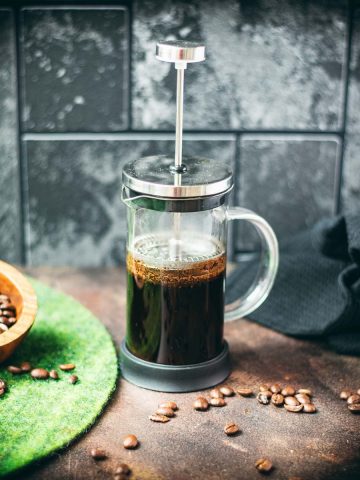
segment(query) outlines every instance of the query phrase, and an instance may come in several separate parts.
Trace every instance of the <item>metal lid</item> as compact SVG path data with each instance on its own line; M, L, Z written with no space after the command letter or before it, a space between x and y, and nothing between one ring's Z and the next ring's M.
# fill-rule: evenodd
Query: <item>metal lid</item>
M195 42L179 41L163 41L157 43L156 48L156 58L161 61L177 63L178 62L184 62L189 63L200 62L205 60L205 46L200 43Z
M192 198L220 194L229 191L233 185L232 173L230 169L219 161L198 157L183 157L182 172L178 174L174 168L174 161L172 157L168 157L164 155L144 157L128 163L124 166L122 176L123 184L132 190L141 194L165 198Z

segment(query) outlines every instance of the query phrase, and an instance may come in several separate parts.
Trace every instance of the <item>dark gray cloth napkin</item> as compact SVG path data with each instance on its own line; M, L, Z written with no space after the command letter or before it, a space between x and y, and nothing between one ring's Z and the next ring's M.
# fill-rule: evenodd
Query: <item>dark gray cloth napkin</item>
M274 286L268 298L262 306L248 316L248 318L287 335L325 340L333 348L340 353L360 355L360 214L349 214L320 221L310 230L296 236L280 245L280 261L278 273ZM231 273L227 281L226 296L228 302L234 301L255 276L257 261L240 266Z

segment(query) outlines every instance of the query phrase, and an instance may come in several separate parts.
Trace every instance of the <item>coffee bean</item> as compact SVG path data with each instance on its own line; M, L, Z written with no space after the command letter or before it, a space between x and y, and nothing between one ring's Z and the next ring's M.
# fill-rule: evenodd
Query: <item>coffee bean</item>
M13 317L14 314L13 311L9 310L2 310L1 315L4 317Z
M2 324L9 328L15 323L16 323L16 319L13 317L0 317L0 325ZM0 327L2 331L7 331L7 329L2 329L4 328Z
M129 449L135 449L138 445L139 444L138 440L136 436L132 434L125 436L123 443L124 448ZM168 418L167 420L169 420Z
M209 405L207 400L203 397L198 397L193 404L193 408L196 410L201 411L205 411L208 409Z
M293 405L285 404L284 406L287 411L295 413L301 412L303 409L304 405L302 404L297 405Z
M295 391L294 387L290 386L286 386L286 387L282 389L281 394L285 397L289 396L293 396L295 395Z
M258 392L256 399L257 397L258 402L264 405L266 405L270 403L270 399L272 395L271 396L271 392L268 391Z
M249 388L242 387L238 387L236 390L238 394L244 397L249 397L253 395L253 390L252 390Z
M78 381L79 380L77 375L71 375L69 378L69 383L74 384L76 384Z
M178 408L177 404L173 401L167 401L169 402L164 402L160 404L159 403L159 408L170 408L174 411L176 411Z
M281 386L278 384L274 384L270 387L270 391L274 394L279 394L281 391Z
M75 364L68 363L70 364L63 364L59 365L59 368L64 371L70 371L76 368Z
M299 394L304 394L310 397L313 396L312 391L309 389L299 388L301 389L298 389L296 393Z
M24 373L19 367L11 365L7 367L7 371L15 375L17 374L21 374Z
M256 469L260 472L262 473L266 473L270 472L273 468L273 465L271 461L265 458L260 458L262 459L257 460L255 464Z
M225 385L225 386L220 387L220 392L226 397L230 397L234 395L234 393L235 393L233 388L229 386Z
M0 397L4 395L6 391L4 388L0 388Z
M295 397L289 396L287 398L286 396L284 401L286 405L290 405L295 406L299 405L300 403Z
M26 362L22 362L20 365L21 370L26 373L30 372L32 368L31 364L29 362L25 361Z
M170 419L169 417L162 414L155 413L155 414L149 416L149 419L154 422L159 423L167 423Z
M55 380L58 380L59 378L58 374L56 370L51 370L49 374L50 377Z
M265 384L261 384L263 385L260 385L259 390L260 392L269 391L269 387L270 389L269 385Z
M99 448L93 448L91 451L91 455L94 459L95 460L103 460L107 458L106 452L103 449Z
M305 403L307 404L303 404L303 412L308 413L315 413L317 410L314 404L310 403Z
M131 472L131 470L127 464L123 463L116 468L115 473L117 475L121 475L121 474L125 475L129 475Z
M224 433L225 431L226 435L231 436L237 434L240 430L240 429L236 423L232 422L226 424L224 428Z
M0 323L0 334L5 332L8 331L9 327L3 323Z
M278 407L283 405L284 403L284 398L281 394L277 393L279 394L273 394L271 398L271 402L276 406Z
M354 404L359 404L360 402L360 395L356 394L352 394L349 398L348 396L347 402L349 405Z
M36 368L32 370L31 371L31 376L35 379L46 379L49 377L49 373L46 369L40 368Z
M299 402L303 404L307 404L311 403L311 399L310 398L307 394L299 393L295 395L295 397Z
M170 408L160 407L156 410L156 414L161 415L165 415L167 417L174 417L175 414L173 409Z
M348 405L348 409L353 413L360 413L360 404L358 403L356 404L354 404Z
M224 399L222 398L211 398L210 400L210 404L215 407L222 407L226 405L226 403Z
M347 400L352 394L353 393L349 390L345 390L340 393L340 398L344 400Z
M7 386L7 384L5 380L1 379L0 380L0 389L2 389L6 390Z
M219 388L215 388L210 391L210 397L213 398L223 398L223 394L221 392Z

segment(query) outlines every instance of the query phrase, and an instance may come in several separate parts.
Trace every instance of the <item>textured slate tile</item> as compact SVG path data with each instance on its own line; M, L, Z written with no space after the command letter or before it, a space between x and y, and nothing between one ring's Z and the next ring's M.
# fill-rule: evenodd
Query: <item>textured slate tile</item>
M360 208L360 5L355 11L354 17L352 46L351 57L349 81L348 109L347 122L347 131L345 145L342 197L343 209L347 211L355 211L359 212Z
M134 126L138 128L166 128L173 125L175 116L175 74L173 65L156 60L154 54L156 41L163 39L202 40L207 48L207 60L203 63L190 65L186 73L185 88L185 127L201 129L263 128L268 129L311 129L315 130L334 129L341 125L343 92L342 83L346 41L346 0L319 1L271 0L245 1L197 0L193 2L182 0L170 0L163 2L136 0L134 9L133 100Z
M19 188L20 184L18 168L17 145L16 96L14 28L12 11L0 9L0 258L12 262L17 262L21 261L20 243L19 200Z
M64 8L56 9L39 7L22 10L22 64L24 80L24 103L23 128L30 132L47 131L53 132L72 131L116 131L127 127L128 91L127 54L128 18L126 9L109 8L105 9L85 8L78 9Z
M123 257L126 232L125 208L121 201L121 170L124 163L133 159L152 154L173 152L173 140L124 139L109 141L96 140L90 141L26 141L26 152L29 175L29 257L32 265L56 265L97 266L118 264ZM197 140L193 138L184 143L184 154L200 154L217 158L231 164L235 157L235 140Z
M334 214L335 205L335 183L339 145L335 136L287 136L245 135L241 141L240 154L240 169L238 199L239 205L253 210L264 217L274 229L280 240L292 235L301 230L312 225L322 216ZM250 228L239 228L237 236L237 249L248 248L254 248L254 235L249 234Z

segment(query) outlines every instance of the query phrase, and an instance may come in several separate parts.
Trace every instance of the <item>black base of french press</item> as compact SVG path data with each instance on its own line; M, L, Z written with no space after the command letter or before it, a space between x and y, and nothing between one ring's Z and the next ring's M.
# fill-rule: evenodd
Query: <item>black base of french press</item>
M120 350L120 364L122 376L131 383L146 389L164 392L187 392L205 389L213 386L223 381L230 373L231 367L229 350L227 342L224 342L224 347L222 352L216 357L208 361L197 364L187 365L170 365L158 364L142 360L135 356L128 350L123 340Z

